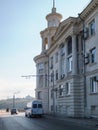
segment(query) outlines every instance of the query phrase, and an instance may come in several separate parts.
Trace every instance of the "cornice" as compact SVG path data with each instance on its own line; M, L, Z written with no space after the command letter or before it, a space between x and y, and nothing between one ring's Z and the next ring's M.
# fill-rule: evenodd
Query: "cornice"
M48 58L46 54L44 53L42 53L40 54L35 57L34 56L34 61L37 62L39 60L44 59L44 60Z
M60 24L56 31L55 35L54 36L54 40L57 41L68 29L77 23L77 18L73 17L69 17L69 18L65 20L61 23Z
M37 86L36 91L48 90L50 88L48 87L38 87Z
M52 16L52 17L56 17L54 16L59 17L60 21L62 19L62 15L58 13L51 13L47 15L46 18L48 21L48 18Z
M57 42L61 37L62 36L65 34L68 29L72 27L73 24L73 26L76 25L77 21L77 18L71 17L69 17L69 18L65 20L61 23L60 24L56 31L55 35L54 36L54 42L50 48L48 49L50 50L47 50L48 55L49 54L54 51L54 48L55 50L58 46ZM73 31L74 34L74 27L72 31Z
M87 6L80 14L81 17L84 21L85 19L86 18L96 9L97 6L98 8L98 0L92 0Z
M41 37L44 33L45 33L49 31L49 32L57 29L57 27L49 27L40 32Z

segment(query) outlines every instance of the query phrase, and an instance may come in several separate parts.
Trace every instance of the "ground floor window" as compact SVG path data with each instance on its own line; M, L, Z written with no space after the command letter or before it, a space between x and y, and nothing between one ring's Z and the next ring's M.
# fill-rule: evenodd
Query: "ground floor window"
M65 93L66 95L70 95L70 93L71 83L69 81L67 84L66 82Z
M64 96L64 85L60 85L59 88L59 96Z
M90 92L93 93L98 93L98 82L96 80L96 76L92 77L90 79Z

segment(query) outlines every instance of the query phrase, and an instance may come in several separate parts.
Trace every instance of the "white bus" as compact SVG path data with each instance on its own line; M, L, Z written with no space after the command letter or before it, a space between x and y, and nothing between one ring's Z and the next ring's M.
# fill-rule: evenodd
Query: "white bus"
M42 101L40 100L34 100L32 101L28 103L27 102L27 107L25 109L25 116L28 117L40 116L41 117L44 113L42 105Z

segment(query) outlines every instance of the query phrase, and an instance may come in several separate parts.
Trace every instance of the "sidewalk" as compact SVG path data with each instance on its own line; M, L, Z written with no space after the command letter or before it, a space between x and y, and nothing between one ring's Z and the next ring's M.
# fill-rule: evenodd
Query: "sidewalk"
M79 126L83 125L81 126L94 127L98 128L98 118L74 118L64 117L49 115L44 115L45 118L54 119L55 119L68 122L79 125Z

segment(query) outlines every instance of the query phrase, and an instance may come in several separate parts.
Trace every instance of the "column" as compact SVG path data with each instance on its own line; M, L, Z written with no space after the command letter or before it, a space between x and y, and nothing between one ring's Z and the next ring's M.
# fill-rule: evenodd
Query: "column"
M61 56L60 51L60 47L58 47L58 78L61 79Z
M45 48L44 42L44 38L42 36L42 52L44 52Z
M72 73L73 75L77 74L77 53L76 40L76 35L73 35L72 38Z
M68 69L67 65L68 67L68 63L67 59L68 61L67 56L67 43L65 43L65 76L67 76ZM66 42L66 41L65 40L65 42Z
M36 75L40 74L39 73L39 65L40 64L36 63ZM39 88L39 76L37 76L36 79L36 88Z

